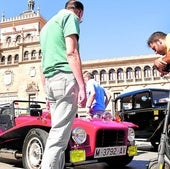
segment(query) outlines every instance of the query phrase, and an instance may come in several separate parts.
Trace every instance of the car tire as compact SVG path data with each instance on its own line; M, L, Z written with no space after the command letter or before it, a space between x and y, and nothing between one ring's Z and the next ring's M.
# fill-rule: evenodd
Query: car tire
M39 169L41 165L42 158L45 146L48 135L48 133L44 130L36 128L32 129L31 129L26 136L23 145L22 155L23 154L22 160L24 169Z
M134 156L129 157L127 154L126 156L122 156L110 158L108 158L100 160L99 161L107 163L111 168L116 166L117 167L121 167L125 166L131 162Z

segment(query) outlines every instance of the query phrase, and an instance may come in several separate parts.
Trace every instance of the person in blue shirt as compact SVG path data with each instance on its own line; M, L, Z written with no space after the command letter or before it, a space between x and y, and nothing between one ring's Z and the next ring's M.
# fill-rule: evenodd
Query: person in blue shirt
M93 74L87 71L83 72L83 77L86 84L86 92L87 98L86 107L86 111L89 115L93 116L97 114L97 115L101 116L105 111L108 104L111 98L111 95L95 80Z

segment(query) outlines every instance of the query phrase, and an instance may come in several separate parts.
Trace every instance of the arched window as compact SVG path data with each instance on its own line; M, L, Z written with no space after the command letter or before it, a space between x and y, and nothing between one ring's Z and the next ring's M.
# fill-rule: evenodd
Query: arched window
M17 53L14 57L14 63L17 63L19 60L19 55Z
M144 77L146 78L150 78L151 76L151 70L150 66L145 66L144 69Z
M141 68L140 67L136 67L135 70L135 79L141 79L142 77L141 72Z
M153 75L153 77L157 77L160 76L158 71L156 67L154 65L152 69Z
M21 35L18 35L16 38L16 42L20 43L21 41Z
M36 58L36 50L33 50L31 54L31 58L34 59Z
M120 67L117 71L117 79L120 80L124 80L123 69L121 68Z
M98 73L95 69L92 73L94 77L95 80L98 81L97 77L98 75Z
M11 43L12 40L10 36L8 37L7 37L6 41L7 43Z
M5 56L2 56L1 59L1 64L5 64Z
M42 57L42 54L40 49L39 51L39 59L43 58Z
M29 58L29 52L27 51L25 51L24 56L24 60L28 60Z
M116 79L116 73L114 69L110 69L109 72L109 81L115 81Z
M126 79L133 79L133 69L130 67L129 66L126 70Z
M27 42L28 41L31 39L31 35L32 34L28 33L25 38Z
M106 81L107 79L106 75L107 75L105 70L101 70L100 73L100 81Z
M7 59L7 64L11 64L12 62L12 55L9 55Z

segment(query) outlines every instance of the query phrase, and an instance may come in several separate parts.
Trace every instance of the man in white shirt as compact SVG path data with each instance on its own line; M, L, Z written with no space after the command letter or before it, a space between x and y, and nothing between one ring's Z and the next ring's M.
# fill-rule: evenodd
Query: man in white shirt
M110 96L107 91L95 80L93 74L87 71L86 70L83 74L83 77L86 84L86 91L87 97L86 108L86 112L92 116L96 114L101 115L104 113L107 106L111 98L111 94Z

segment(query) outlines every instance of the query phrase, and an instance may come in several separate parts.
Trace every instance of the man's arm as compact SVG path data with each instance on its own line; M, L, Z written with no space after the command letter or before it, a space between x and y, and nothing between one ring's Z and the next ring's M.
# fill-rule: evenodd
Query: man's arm
M86 107L86 113L90 114L91 110L91 107L93 102L95 98L95 93L90 93L90 94L87 100Z
M95 95L94 91L92 94L91 92L87 100L86 105L87 108L91 108L93 102L95 98L96 93Z
M105 90L105 106L106 108L109 103L111 98L111 96L110 92L109 92Z
M159 57L158 59L154 60L154 65L161 74L162 75L167 74L165 73L167 72L163 71L167 65L167 64L164 60L163 62L163 57Z
M162 60L168 64L170 64L170 48L167 53L162 59Z
M75 77L77 81L79 88L79 90L78 103L80 107L85 107L86 102L86 98L85 85L82 73L82 66L80 56L78 50L77 35L70 35L65 38L66 45L66 49L68 62Z
M161 57L160 57L154 61L154 64L159 72L160 72L162 76L167 74L170 72L166 70L168 64L170 64L170 49L165 56Z
M166 52L167 50L165 57L163 57L163 61L164 61L168 64L170 64L170 34L167 34L166 39L166 49L167 47Z
M88 94L88 98L86 104L86 113L91 114L91 110L93 109L93 103L95 99L96 95L96 93L93 81L91 81L89 80L86 84L86 90Z

